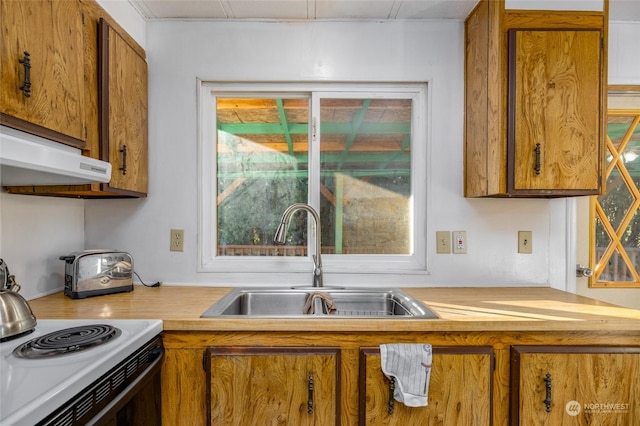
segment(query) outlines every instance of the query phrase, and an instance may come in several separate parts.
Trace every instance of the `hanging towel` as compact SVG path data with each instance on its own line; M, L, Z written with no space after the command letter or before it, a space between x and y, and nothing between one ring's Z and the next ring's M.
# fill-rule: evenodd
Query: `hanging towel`
M314 303L317 298L322 299L325 303L329 314L335 314L337 309L332 296L326 292L321 292L317 291L310 294L307 299L303 308L303 314L315 314L315 303Z
M390 379L395 377L395 382L394 399L410 407L414 407L427 406L428 400L428 389L432 360L432 348L431 344L382 344L380 347L382 372Z

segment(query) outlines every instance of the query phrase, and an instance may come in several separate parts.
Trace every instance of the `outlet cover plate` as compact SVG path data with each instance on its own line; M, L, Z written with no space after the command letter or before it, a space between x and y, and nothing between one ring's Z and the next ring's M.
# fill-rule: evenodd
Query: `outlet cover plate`
M184 251L184 229L171 229L170 234L170 251L176 251L180 252Z
M466 231L453 231L452 235L453 251L454 254L467 254L467 235Z

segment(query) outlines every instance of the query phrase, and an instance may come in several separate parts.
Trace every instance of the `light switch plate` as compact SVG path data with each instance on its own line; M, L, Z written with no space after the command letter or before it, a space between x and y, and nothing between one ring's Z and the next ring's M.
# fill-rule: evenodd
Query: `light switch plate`
M525 254L532 254L532 231L518 231L518 253Z
M437 254L451 254L451 240L450 231L437 231L436 236Z

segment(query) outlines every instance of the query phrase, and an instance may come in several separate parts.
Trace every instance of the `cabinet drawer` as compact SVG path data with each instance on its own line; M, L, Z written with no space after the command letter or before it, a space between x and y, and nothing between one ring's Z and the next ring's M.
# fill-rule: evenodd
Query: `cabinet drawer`
M276 347L272 348L250 347L210 347L206 357L208 377L207 385L209 425L265 425L269 424L314 425L320 426L338 424L340 418L338 385L340 381L340 350L336 348L296 348Z
M491 421L491 403L493 368L494 357L492 347L440 347L434 346L430 379L428 390L428 405L424 407L408 407L403 404L393 400L390 382L382 371L379 348L365 348L361 350L360 363L360 425L425 425L440 424L465 426L474 425L489 425Z
M555 346L514 346L511 350L511 386L510 425L552 425L571 424L628 425L640 424L640 347Z

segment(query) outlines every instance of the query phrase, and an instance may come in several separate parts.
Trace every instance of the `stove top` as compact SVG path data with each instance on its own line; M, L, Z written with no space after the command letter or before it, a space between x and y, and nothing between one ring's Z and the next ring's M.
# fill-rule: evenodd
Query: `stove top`
M93 347L107 342L121 335L121 330L113 326L106 324L92 324L61 329L30 340L13 349L13 353L16 357L33 359L64 355L89 349Z
M16 339L0 343L0 422L3 426L33 424L41 420L71 398L78 392L88 386L162 331L162 320L126 320L84 319L82 320L39 320L34 332ZM25 345L31 346L33 341L44 343L46 347L54 340L83 340L89 335L104 333L112 336L99 344L84 349L42 358L17 357L14 351L22 352ZM85 326L89 326L87 333Z

